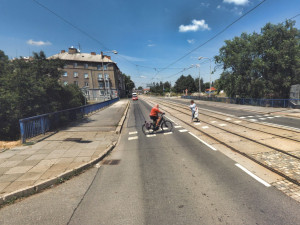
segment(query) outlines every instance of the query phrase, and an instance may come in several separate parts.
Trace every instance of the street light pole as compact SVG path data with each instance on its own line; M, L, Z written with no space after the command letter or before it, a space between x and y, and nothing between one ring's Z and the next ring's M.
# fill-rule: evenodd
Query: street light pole
M199 57L198 60L204 59L208 59L210 62L210 86L209 93L209 97L211 97L211 59L207 57ZM200 75L200 72L199 73Z

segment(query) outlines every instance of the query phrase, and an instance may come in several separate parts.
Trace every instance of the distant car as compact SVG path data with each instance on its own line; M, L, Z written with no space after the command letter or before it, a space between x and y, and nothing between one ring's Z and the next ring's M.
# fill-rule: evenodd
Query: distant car
M132 99L133 101L138 100L138 97L136 93L132 93Z

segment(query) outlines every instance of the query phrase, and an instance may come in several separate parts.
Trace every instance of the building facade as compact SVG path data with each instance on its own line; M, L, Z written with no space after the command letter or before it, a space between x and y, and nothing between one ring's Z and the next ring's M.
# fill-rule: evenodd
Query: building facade
M58 58L65 61L65 65L63 70L63 74L60 80L63 85L74 84L81 88L85 94L88 100L93 101L101 101L113 98L125 96L125 78L122 74L116 63L112 61L110 56L103 55L103 53L97 55L96 52L87 53L83 53L79 52L76 48L70 47L67 53L64 49L58 54L54 55L48 58Z

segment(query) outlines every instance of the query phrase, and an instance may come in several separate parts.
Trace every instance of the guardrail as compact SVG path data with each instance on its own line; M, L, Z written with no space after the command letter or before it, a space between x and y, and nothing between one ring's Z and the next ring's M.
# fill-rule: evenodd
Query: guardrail
M266 107L275 107L286 108L290 107L294 108L298 106L300 105L295 105L295 101L296 102L300 103L300 99L262 99L242 98L236 98L216 97L211 97L191 96L181 96L181 98L198 100L211 101L227 103L233 104L248 105Z
M49 131L53 131L68 124L70 122L74 121L78 119L83 118L83 116L107 106L115 102L119 101L119 97L114 99L98 103L79 107L60 111L36 116L22 119L19 120L20 127L21 139L22 143L26 143L26 139L34 137L41 134L44 134Z

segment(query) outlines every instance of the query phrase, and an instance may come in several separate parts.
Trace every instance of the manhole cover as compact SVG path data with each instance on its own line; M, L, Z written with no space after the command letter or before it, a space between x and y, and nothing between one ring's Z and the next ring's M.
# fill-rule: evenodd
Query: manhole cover
M104 165L118 165L120 162L120 160L105 160L101 163Z

